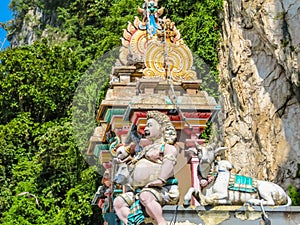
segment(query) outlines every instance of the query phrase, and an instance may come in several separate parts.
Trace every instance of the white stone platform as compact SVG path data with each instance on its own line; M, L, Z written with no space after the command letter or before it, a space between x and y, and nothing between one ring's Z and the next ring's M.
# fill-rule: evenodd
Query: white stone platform
M181 206L165 206L163 209L164 217L168 220L170 225L180 225L220 225L259 225L260 223L262 211L259 206L229 206L201 207L188 208L184 208ZM264 209L270 220L272 225L300 225L300 206L280 207L269 207L265 206Z

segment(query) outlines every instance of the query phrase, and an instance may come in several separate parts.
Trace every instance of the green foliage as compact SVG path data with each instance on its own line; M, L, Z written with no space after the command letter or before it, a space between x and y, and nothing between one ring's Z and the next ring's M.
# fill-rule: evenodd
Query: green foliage
M74 130L74 135L79 148L81 152L85 152L90 137L93 133L94 129L97 125L96 121L96 117L98 112L98 108L101 101L104 97L104 95L109 85L109 75L114 64L116 58L119 53L119 48L115 48L97 60L87 69L82 78L78 86L74 95L73 101L72 114L72 119Z
M19 115L14 119L5 125L0 125L0 153L1 157L0 160L0 164L4 166L2 170L6 177L12 177L12 166L16 164L19 160L26 159L32 159L36 151L36 150L32 144L33 129L35 129L36 125L30 117L30 114L24 113Z
M0 116L0 122L5 123L16 116L20 112L30 112L35 121L39 122L52 120L56 118L66 116L67 112L70 108L72 99L77 83L80 78L80 68L81 64L75 53L69 49L61 46L55 46L49 47L45 41L37 41L34 45L18 48L10 49L0 53L1 64L0 65Z
M135 15L137 15L137 6L141 5L143 1L138 2L134 0L104 1L106 0L88 0L84 1L78 0L71 3L68 8L66 7L58 7L58 18L62 26L63 33L71 40L66 44L84 57L86 62L87 61L90 65L95 57L99 57L116 46L121 46L120 37L122 33L122 29L127 28L127 21L133 21Z
M30 0L11 0L10 5L10 9L15 13L15 17L20 16L20 14L25 14L34 4L34 2ZM20 20L22 19L21 17Z
M73 224L69 221L76 221L83 224L97 224L101 219L100 215L98 219L91 217L92 214L99 215L99 209L96 210L91 207L90 203L93 193L89 190L96 190L98 182L98 175L92 167L88 167L78 149L74 139L72 126L69 119L62 119L45 123L39 125L35 123L26 120L21 116L2 126L2 132L10 133L10 128L18 125L22 132L15 132L19 137L20 144L15 147L16 151L22 142L22 137L25 144L23 133L31 131L27 138L31 140L31 146L35 146L35 150L30 158L15 153L11 157L13 161L11 167L5 164L1 169L0 179L4 180L8 185L8 187L1 186L0 202L4 212L2 216L1 224ZM38 206L34 199L17 195L23 192L29 192L33 194L37 197L39 204ZM74 218L66 218L67 215L72 214L72 208L75 204L79 209ZM72 202L68 196L73 196L73 193L79 191L79 197L78 202ZM9 140L8 135L5 135L1 140ZM24 121L23 130L20 121ZM35 129L30 129L33 125ZM1 155L1 160L5 159ZM24 151L31 148L27 147Z
M20 196L16 195L15 196L11 195L11 199L12 203L8 211L4 213L3 224L34 224L38 220L44 223L45 221L43 218L41 221L42 215L42 211L39 210L34 198L28 198L27 195ZM24 192L37 193L37 176L41 169L40 165L36 164L29 160L24 161L20 161L17 165L14 166L12 180L15 185L11 185L11 187L14 187L14 192L10 194L20 194Z
M207 143L209 141L212 131L212 123L208 122L206 127L204 131L201 133L200 137L201 139L205 139Z
M300 190L295 187L296 186L290 185L288 187L288 193L290 197L292 200L292 205L297 206L299 206L300 204L300 192L299 192Z
M98 179L98 174L96 174L94 169L95 168L91 167L82 172L81 177L81 181L73 188L69 190L66 196L64 207L64 210L60 213L65 219L66 224L80 224L80 222L84 221L84 224L95 224L99 223L102 219L100 214L100 210L96 211L92 209L91 202L91 194L90 190L94 189ZM99 217L97 218L93 217L94 212Z
M0 178L1 182L0 191L0 219L3 211L11 206L12 198L13 191L15 187L14 186L18 181L14 179L13 174L13 167L17 164L19 160L27 160L32 158L34 154L35 150L31 145L32 133L33 128L34 129L35 125L29 117L29 114L22 114L5 125L0 125Z
M199 74L199 75L202 80L201 88L206 91L211 95L218 98L218 74L217 67L218 61L217 48L220 38L219 25L218 14L222 7L222 0L214 1L208 0L204 1L193 3L193 10L188 16L184 17L184 21L177 26L180 30L186 43L197 57L204 61L204 65L207 65L210 69L209 73Z

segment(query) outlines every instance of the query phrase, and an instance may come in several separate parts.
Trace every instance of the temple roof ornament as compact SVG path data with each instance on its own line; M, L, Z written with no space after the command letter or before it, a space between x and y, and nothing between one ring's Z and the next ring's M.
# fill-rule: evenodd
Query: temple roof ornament
M145 1L142 8L138 8L138 10L143 16L142 21L136 16L133 24L129 21L127 28L123 30L122 45L120 52L118 64L121 66L125 66L142 64L144 77L149 78L159 78L166 79L178 82L182 81L195 80L197 79L196 72L192 70L193 60L192 53L181 37L179 30L176 28L175 23L166 17L160 18L163 12L163 8L158 9L158 1Z
M138 7L138 9L139 13L143 15L143 18L142 23L139 24L139 28L142 30L147 30L147 33L151 36L155 35L157 30L157 29L161 29L161 27L159 23L159 15L160 17L163 13L164 9L162 6L159 10L158 7L158 0L154 1L145 1L143 4L142 8Z

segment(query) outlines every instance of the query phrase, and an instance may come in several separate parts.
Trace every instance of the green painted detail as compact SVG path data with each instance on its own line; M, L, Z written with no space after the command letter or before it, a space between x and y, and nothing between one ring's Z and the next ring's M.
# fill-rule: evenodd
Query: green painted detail
M114 189L114 194L119 194L123 193L123 190L121 189Z
M100 149L96 148L94 150L94 157L95 155L98 159L100 153Z
M167 179L166 185L178 185L178 179L176 178L171 178Z
M177 98L177 103L178 105L182 104L182 98L183 97L179 96Z
M104 220L108 222L108 224L116 224L116 213L112 212L105 212L103 216Z
M234 182L229 183L229 187L228 188L229 190L240 191L244 192L251 193L257 192L257 189L254 184L253 179L253 178L240 175L236 174L235 173L235 177Z
M142 224L143 223L144 225L144 214L141 207L139 199L137 199L130 207L130 212L128 216L128 225Z
M105 116L104 120L109 123L111 122L111 120L112 116L117 115L124 115L124 114L126 110L127 109L108 109L105 115Z
M105 150L109 150L109 145L107 144L97 144L94 149L94 155L97 157L99 157L101 151Z
M166 104L171 105L173 104L171 100L167 95L165 98L165 100Z

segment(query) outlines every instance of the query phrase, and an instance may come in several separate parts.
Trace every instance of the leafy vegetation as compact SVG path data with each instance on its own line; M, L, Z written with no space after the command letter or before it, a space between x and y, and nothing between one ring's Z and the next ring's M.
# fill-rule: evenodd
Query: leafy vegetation
M292 203L292 205L299 206L300 204L300 196L299 189L298 189L294 186L293 185L289 185L288 189L288 193L292 200L293 205Z
M137 7L142 5L143 0L91 0L55 1L38 0L34 1L24 0L12 0L11 5L15 18L11 25L7 27L9 34L9 38L24 43L27 37L22 30L23 23L27 19L29 10L42 12L43 16L35 25L33 31L38 37L44 36L31 45L8 48L0 53L0 178L1 182L0 191L0 224L15 224L102 224L101 212L99 208L91 206L90 202L100 182L100 176L93 167L87 165L81 153L86 149L88 139L95 125L95 109L108 85L107 80L113 61L113 55L104 54L120 45L120 37L128 21L133 21L134 16L138 16ZM209 77L202 80L217 80L216 66L218 62L216 49L219 39L219 26L218 15L222 5L222 0L213 0L196 1L162 0L158 3L165 8L165 15L173 20L180 31L186 43L196 55L207 64L211 71ZM26 195L17 195L23 192L28 192L36 196L38 203ZM74 112L78 114L72 120L70 114ZM99 88L95 79L104 85ZM99 99L89 98L98 95ZM89 85L80 85L84 82Z
M80 78L81 70L81 62L76 53L65 47L61 46L54 46L48 47L46 39L35 42L34 45L11 49L1 52L1 64L0 71L1 81L0 86L1 90L0 97L1 115L0 120L3 124L9 121L21 112L29 112L34 121L39 122L49 121L58 118L66 116L71 105L73 94L76 90L76 86Z

